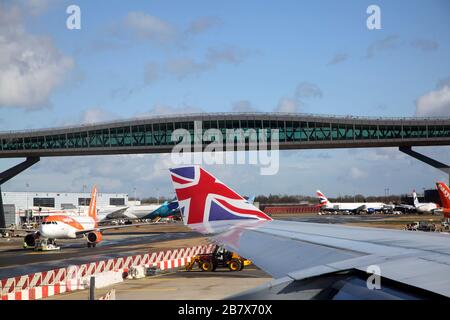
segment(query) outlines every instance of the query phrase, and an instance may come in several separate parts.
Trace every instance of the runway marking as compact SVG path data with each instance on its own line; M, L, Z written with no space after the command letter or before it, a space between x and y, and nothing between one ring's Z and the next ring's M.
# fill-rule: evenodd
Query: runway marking
M130 289L120 289L116 288L116 294L121 292L132 291L134 292L139 291L176 291L179 289L177 288L169 288L171 287L166 288L162 287L164 288L150 288Z
M38 251L36 252L30 252L26 254L31 255L42 254L46 254L59 253L54 251L53 252L51 251Z

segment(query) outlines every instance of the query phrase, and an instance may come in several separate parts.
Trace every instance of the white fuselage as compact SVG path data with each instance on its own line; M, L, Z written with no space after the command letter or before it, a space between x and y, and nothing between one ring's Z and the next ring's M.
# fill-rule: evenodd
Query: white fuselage
M124 219L128 218L135 219L139 219L143 217L156 210L161 205L154 204L150 205L128 206L130 207L122 206L107 206L100 208L97 212L97 222L100 222L106 219L108 215L112 214L117 211L123 210L123 211L118 218ZM83 214L87 214L88 207L82 209Z
M40 224L39 229L40 236L50 239L72 239L77 238L77 231L89 230L95 228L96 223L92 217L88 216L53 216L46 219Z
M422 213L433 213L434 210L437 209L437 205L434 203L419 203L416 207L417 212Z
M367 210L371 209L376 210L381 210L386 206L384 203L368 202L366 203L328 203L322 208L333 210L346 211L350 211L358 209L362 209Z
M160 207L160 205L154 204L150 205L147 205L131 206L126 209L128 210L125 210L124 215L129 218L141 218L147 215L155 210Z

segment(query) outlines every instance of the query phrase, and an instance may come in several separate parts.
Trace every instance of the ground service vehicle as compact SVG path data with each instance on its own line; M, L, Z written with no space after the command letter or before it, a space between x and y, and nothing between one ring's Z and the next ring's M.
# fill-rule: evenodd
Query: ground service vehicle
M231 252L221 247L216 247L212 253L204 254L200 254L192 258L191 262L186 266L186 270L191 270L196 262L199 268L203 271L215 271L219 267L225 267L232 271L240 271L246 266L250 265L251 261L243 258L233 252Z

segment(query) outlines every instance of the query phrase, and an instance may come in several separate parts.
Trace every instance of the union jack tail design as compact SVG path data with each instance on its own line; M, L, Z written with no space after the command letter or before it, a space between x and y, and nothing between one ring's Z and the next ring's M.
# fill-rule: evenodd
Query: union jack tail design
M319 206L323 206L328 204L329 202L328 200L323 193L319 190L317 190L316 193L320 201L320 202Z
M198 166L188 166L170 169L173 185L176 192L183 219L185 224L193 224L213 221L251 219L256 220L273 220L253 205L249 203L241 196L221 182L204 169Z

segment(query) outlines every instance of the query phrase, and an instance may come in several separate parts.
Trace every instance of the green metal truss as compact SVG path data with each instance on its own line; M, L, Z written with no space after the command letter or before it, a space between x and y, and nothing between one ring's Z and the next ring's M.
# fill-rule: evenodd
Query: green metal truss
M154 147L166 147L158 149L162 152L167 152L167 148L171 147L177 142L171 140L172 132L177 129L186 129L191 134L191 141L194 141L194 121L201 121L203 134L208 129L218 129L222 132L225 143L227 129L266 129L270 141L270 134L269 129L279 129L279 139L281 148L300 148L304 145L309 148L322 147L358 147L358 143L365 146L399 145L435 145L450 144L450 120L422 119L418 120L404 119L370 119L309 116L301 115L255 114L229 115L221 114L217 116L211 114L207 115L175 116L163 118L153 118L67 128L26 131L22 132L0 133L0 156L27 155L27 151L33 154L50 155L44 151L83 150L103 150L103 155L109 149L117 151L126 147L127 151L122 153L134 153L133 148L142 149ZM390 145L389 141L396 141Z

